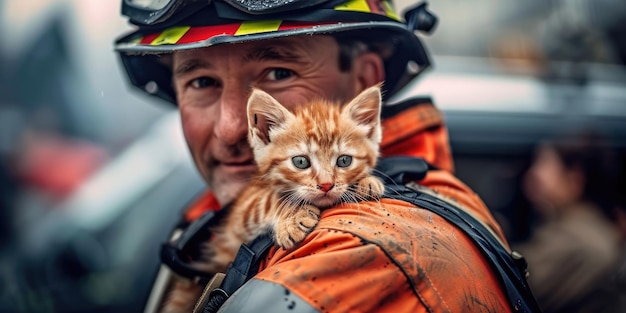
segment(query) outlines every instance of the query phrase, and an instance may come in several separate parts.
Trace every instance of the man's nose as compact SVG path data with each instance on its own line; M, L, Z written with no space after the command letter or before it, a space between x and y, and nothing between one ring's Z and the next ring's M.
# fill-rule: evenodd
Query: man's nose
M233 145L237 144L246 138L247 134L247 115L246 111L247 101L249 93L248 89L240 87L224 87L220 100L220 115L216 125L215 134L218 139L225 144L229 145Z

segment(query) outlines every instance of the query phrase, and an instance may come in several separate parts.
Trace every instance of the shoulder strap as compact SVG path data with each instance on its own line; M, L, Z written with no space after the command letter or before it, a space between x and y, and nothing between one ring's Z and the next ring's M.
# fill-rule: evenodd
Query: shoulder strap
M385 183L385 197L402 200L413 204L421 208L431 211L449 221L467 234L481 251L497 274L508 298L511 307L514 312L541 312L527 282L527 263L521 254L514 252L509 252L484 224L467 212L458 208L450 203L432 195L404 185L402 181L398 181L394 179L394 183ZM413 169L420 170L429 166L418 163L427 163L423 160L414 158L403 159L391 158L384 162L394 164L394 168L404 168L413 164L418 166ZM408 162L402 166L398 164L403 162ZM395 175L396 178L401 176Z
M259 236L248 244L243 244L239 250L234 260L227 270L224 278L219 288L211 290L205 303L200 304L202 307L202 313L211 313L216 312L233 293L242 286L256 274L260 265L260 261L274 244L270 235L266 233Z
M375 173L378 176L387 184L403 184L412 181L420 181L425 178L428 171L438 169L424 160L424 159L406 156L397 156L393 157L382 158L378 160Z
M185 252L192 247L197 247L199 242L203 242L206 238L210 237L210 226L215 225L223 218L229 208L227 206L218 212L206 211L202 216L193 222L178 236L173 240L162 245L161 250L161 261L179 275L186 277L199 284L207 286L200 300L201 312L216 312L227 299L240 287L257 273L261 261L269 249L274 244L272 239L268 233L260 235L250 242L241 246L235 258L225 273L219 277L196 269L187 262L188 256ZM214 284L219 287L211 290L210 287Z

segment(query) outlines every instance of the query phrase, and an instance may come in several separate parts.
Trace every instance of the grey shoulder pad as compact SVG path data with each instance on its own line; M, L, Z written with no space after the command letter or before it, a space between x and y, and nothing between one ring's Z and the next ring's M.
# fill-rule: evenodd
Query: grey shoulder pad
M255 279L251 279L241 287L223 304L218 313L245 313L249 312L288 313L319 313L319 311L297 295L281 285L271 282Z

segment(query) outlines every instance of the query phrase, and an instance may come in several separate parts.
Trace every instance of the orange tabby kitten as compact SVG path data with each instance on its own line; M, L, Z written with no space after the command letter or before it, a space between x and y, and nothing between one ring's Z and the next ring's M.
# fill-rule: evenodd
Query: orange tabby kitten
M303 240L317 225L321 210L341 202L364 200L380 197L385 189L382 182L371 173L377 161L382 133L380 121L381 93L378 85L364 91L346 105L320 100L298 106L291 112L268 94L260 90L254 90L248 102L247 111L250 143L259 169L258 174L242 192L220 225L212 230L213 235L204 247L204 258L194 264L197 268L210 273L223 272L234 258L241 244L250 241L263 232L270 230L276 244L285 249L290 249ZM173 289L164 312L184 312L189 309L167 310L191 295L199 296L199 291L185 284Z

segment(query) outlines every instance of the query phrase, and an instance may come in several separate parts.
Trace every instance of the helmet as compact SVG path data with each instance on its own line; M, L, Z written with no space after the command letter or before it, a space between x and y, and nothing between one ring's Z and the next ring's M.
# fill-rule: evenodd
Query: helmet
M405 23L393 11L391 0L350 0L346 1L320 0L122 0L122 14L129 18L130 23L137 26L137 30L116 40L115 49L119 54L130 81L135 86L150 94L175 104L176 100L171 79L171 69L160 60L160 55L178 50L199 48L223 44L299 35L310 35L321 34L361 41L367 45L385 43L391 52L384 56L385 70L384 98L389 98L430 65L428 54L414 31L418 30L430 32L436 24L437 18L426 9L426 4L422 3L405 13Z

